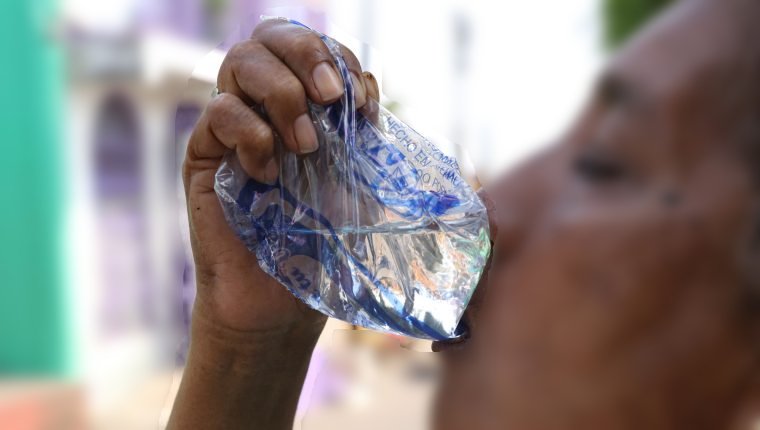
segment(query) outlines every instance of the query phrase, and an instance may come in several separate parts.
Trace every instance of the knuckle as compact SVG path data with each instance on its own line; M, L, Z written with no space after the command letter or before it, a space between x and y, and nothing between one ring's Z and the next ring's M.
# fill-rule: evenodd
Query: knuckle
M323 49L325 45L319 37L315 33L309 32L302 32L294 35L292 43L294 50L308 55L324 55Z
M251 138L256 144L258 148L268 151L270 150L273 143L274 138L273 133L271 129L266 123L261 122L251 126L249 131Z
M219 72L230 69L234 70L239 68L243 63L256 55L259 50L259 43L254 40L245 40L247 41L240 42L234 45L227 53L222 63L222 66Z
M287 56L286 61L290 63L304 63L313 65L331 59L323 42L316 34L309 32L302 32L293 38L291 49L285 52Z
M206 109L206 114L211 127L219 126L221 121L225 118L229 112L231 99L230 99L231 95L222 93L209 102Z
M190 170L189 161L187 156L185 156L182 161L181 166L181 173L183 177L188 175Z
M267 98L270 102L274 101L279 102L295 102L305 98L305 91L300 81L293 75L284 76L274 81L270 88L270 92Z
M252 46L252 40L247 40L235 44L228 52L226 58L227 60L234 61L242 59L250 53Z
M267 19L257 24L253 30L251 35L251 39L255 39L264 35L275 26L279 24L279 20L273 19Z
M191 176L192 170L192 166L190 161L186 158L182 161L181 171L183 183L185 185L189 185L189 177Z
M218 73L218 81L221 81L222 77L228 75L238 62L241 55L239 52L240 48L236 45L229 50L225 56Z

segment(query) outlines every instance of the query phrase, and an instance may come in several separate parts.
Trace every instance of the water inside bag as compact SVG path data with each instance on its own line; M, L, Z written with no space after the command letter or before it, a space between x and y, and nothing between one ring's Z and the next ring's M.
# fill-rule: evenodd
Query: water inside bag
M336 41L317 33L329 48L344 82L344 97L326 108L310 103L310 113L321 145L315 153L301 156L279 150L277 156L280 168L279 180L273 185L261 183L246 175L233 152L227 154L217 173L215 187L229 224L252 252L256 253L261 267L305 303L329 316L371 329L426 339L440 340L458 336L458 323L479 280L490 251L487 212L479 197L462 178L456 161L371 99L360 111L355 110L351 78Z

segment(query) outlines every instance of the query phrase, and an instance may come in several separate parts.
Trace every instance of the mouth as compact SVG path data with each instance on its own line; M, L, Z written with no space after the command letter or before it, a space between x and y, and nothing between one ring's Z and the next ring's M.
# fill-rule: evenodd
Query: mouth
M461 335L454 338L444 340L434 341L432 344L432 352L441 352L454 351L463 349L465 344L469 341L471 334L469 320L469 316L467 312L465 312L457 328L457 332L461 333Z

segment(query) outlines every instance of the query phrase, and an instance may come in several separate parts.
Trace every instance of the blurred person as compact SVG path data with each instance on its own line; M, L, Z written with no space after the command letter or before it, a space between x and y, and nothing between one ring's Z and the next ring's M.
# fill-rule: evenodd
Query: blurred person
M760 417L760 344L757 333L760 317L760 109L760 2L749 0L680 0L626 45L610 63L587 107L561 141L482 190L491 218L495 252L464 317L470 333L463 341L435 343L434 348L444 357L445 369L434 414L436 429L750 429ZM189 359L169 425L173 429L290 429L312 350L326 318L309 309L259 269L256 260L227 225L213 188L214 174L225 151L235 150L248 174L262 181L275 181L274 131L288 150L305 154L316 149L317 138L307 115L306 98L326 105L341 96L341 84L326 49L316 35L284 21L266 21L229 53L218 76L220 91L196 126L186 156L184 175L198 283ZM377 84L348 50L344 52L358 88L358 106L379 95ZM248 106L262 103L270 118L264 120Z

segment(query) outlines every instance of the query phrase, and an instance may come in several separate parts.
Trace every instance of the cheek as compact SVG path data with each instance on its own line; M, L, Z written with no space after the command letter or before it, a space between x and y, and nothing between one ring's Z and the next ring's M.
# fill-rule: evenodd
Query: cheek
M488 416L483 428L498 417L516 417L534 408L564 405L577 394L578 388L596 384L605 392L614 392L621 378L605 377L602 372L622 365L621 358L633 369L639 365L627 354L636 349L648 352L654 344L650 343L682 308L697 309L697 315L707 313L728 296L716 283L724 283L733 277L732 243L727 232L717 235L710 226L696 218L631 212L627 217L619 213L607 220L589 216L558 219L545 225L533 239L503 262L495 255L470 342L460 355L451 357L442 389L438 410L440 422L457 423L453 428L473 428L473 421Z
M665 214L661 211L628 210L602 216L592 213L567 214L546 222L510 260L495 263L490 274L491 284L486 291L475 335L492 356L510 357L510 363L521 374L563 363L563 366L594 367L604 354L625 340L647 329L652 323L672 313L686 295L715 292L716 288L705 288L732 277L732 242L720 238L736 236L712 234L710 226L699 218L675 214Z

